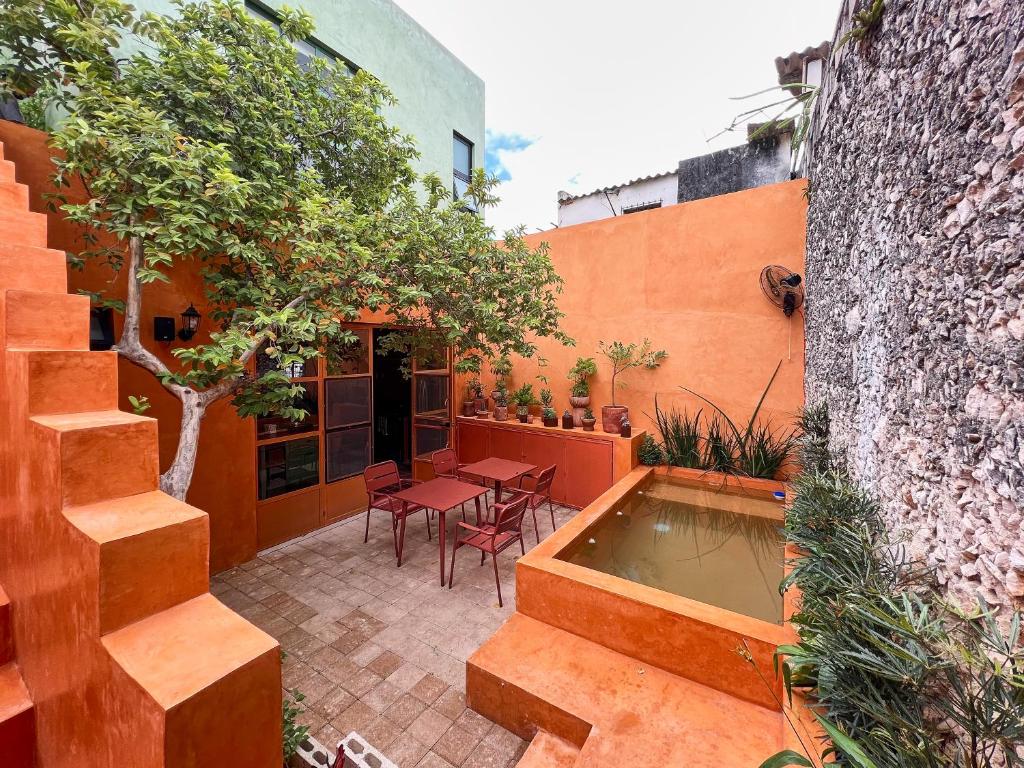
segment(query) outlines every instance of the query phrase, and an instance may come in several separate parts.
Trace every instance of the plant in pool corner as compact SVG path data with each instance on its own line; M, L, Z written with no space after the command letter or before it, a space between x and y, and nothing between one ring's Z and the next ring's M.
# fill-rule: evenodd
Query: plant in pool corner
M641 464L647 466L655 466L663 463L664 459L664 454L661 447L649 432L644 437L638 449L638 459Z
M911 768L991 768L1024 765L1024 652L1019 611L1001 618L982 601L969 611L945 600L931 568L909 557L903 544L889 533L879 502L855 484L833 455L827 458L820 452L828 443L828 416L823 406L811 406L801 413L801 456L813 456L793 482L794 493L786 521L787 540L800 552L782 586L800 590L800 609L791 619L800 636L797 644L779 647L776 658L790 703L794 689L807 693L815 715L833 743L821 756L838 764L867 768L895 766ZM812 765L808 755L783 751L762 763L763 768Z
M662 445L664 449L664 457L669 465L687 468L706 468L703 453L703 435L701 431L701 415L702 411L698 410L695 416L691 418L688 414L674 410L667 412L660 408L656 393L655 398L655 420L662 438Z
M148 396L143 396L137 397L131 394L128 399L133 411L137 415L143 415L151 406Z

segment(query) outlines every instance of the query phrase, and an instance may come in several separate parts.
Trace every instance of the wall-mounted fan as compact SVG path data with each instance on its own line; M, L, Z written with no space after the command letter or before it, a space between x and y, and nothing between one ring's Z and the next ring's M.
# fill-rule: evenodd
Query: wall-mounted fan
M782 309L786 316L790 317L804 302L804 295L801 276L782 266L776 265L769 265L762 270L760 278L760 285L767 298Z

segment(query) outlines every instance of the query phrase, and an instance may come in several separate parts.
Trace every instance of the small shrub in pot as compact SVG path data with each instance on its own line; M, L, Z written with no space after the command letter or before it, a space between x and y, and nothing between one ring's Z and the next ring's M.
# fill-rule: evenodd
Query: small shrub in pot
M590 408L586 408L583 416L581 420L581 425L584 431L594 431L594 427L596 422L596 419L593 412Z
M634 343L626 344L620 341L599 342L599 351L612 363L611 395L612 403L602 407L602 423L604 431L608 433L619 434L623 419L628 416L628 408L616 404L616 389L619 375L633 368L642 367L652 370L657 368L668 354L663 350L653 350L650 340L645 338L641 344Z

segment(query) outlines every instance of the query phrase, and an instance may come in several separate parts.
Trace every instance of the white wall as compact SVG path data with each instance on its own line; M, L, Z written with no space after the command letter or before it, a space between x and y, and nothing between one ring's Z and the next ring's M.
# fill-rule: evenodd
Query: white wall
M621 214L623 208L658 201L664 206L672 205L677 202L678 183L676 173L671 173L657 178L639 182L610 191L593 193L559 206L558 213L558 225L562 227L602 219Z

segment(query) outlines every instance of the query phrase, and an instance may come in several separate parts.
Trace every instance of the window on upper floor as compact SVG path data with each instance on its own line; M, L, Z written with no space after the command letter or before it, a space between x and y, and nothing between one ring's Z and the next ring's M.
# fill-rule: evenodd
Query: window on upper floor
M470 182L473 166L473 156L474 144L457 133L453 133L453 199L457 200L462 199L465 195L467 187ZM472 206L467 200L467 207L475 210L475 206Z
M312 58L319 58L323 59L332 66L342 66L350 74L354 74L359 70L356 66L312 37L293 43L297 51L297 56L300 66L305 70ZM280 32L280 24L276 15L266 7L251 0L246 0L245 6L250 15L269 23Z

